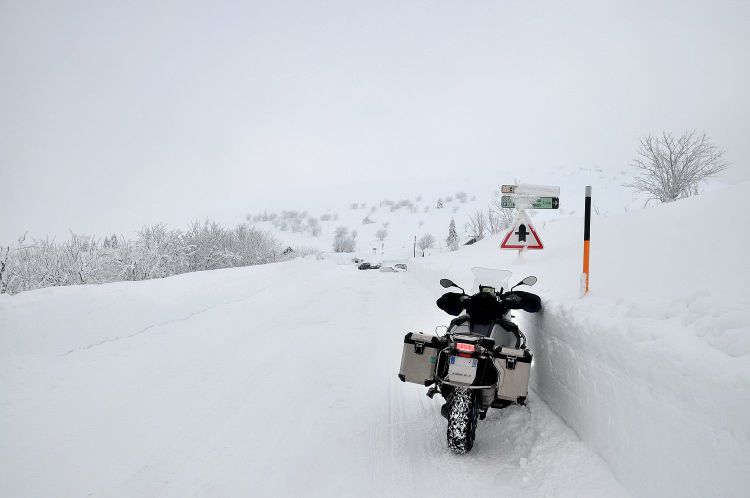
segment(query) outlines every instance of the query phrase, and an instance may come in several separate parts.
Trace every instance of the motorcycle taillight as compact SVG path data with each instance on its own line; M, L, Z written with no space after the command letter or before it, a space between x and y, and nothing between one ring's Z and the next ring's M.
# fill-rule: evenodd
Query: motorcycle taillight
M473 344L457 343L456 344L456 349L459 351L469 352L473 352L475 351L475 347Z

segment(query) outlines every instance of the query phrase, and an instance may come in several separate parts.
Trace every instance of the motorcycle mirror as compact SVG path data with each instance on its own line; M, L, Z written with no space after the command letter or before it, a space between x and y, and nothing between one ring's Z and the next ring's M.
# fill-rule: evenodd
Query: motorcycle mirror
M524 279L511 288L511 291L517 287L521 285L533 286L537 281L537 277L533 276L529 276Z
M537 281L537 277L533 276L529 276L522 280L521 283L528 286L533 286Z
M445 288L456 287L456 284L450 280L448 279L440 279L440 285Z
M440 279L440 285L445 288L455 287L459 289L465 294L465 293L464 289L457 285L455 283L448 279Z

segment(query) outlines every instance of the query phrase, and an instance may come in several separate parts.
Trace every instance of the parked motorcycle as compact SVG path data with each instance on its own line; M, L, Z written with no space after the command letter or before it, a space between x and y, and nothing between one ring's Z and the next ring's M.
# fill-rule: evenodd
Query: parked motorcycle
M453 452L463 454L471 450L474 444L478 420L483 420L490 408L503 408L515 404L525 405L528 392L528 384L532 358L532 352L526 348L526 338L512 320L511 310L522 310L533 313L541 310L541 300L536 294L513 290L520 285L533 286L538 279L533 276L527 277L507 291L511 271L474 268L475 284L472 295L450 280L441 278L440 283L443 288L459 288L461 292L447 292L437 300L437 307L456 318L450 322L445 335L439 336L420 333L410 333L405 336L399 377L402 381L431 386L426 394L431 398L439 392L445 400L440 413L448 420L447 435L448 446Z

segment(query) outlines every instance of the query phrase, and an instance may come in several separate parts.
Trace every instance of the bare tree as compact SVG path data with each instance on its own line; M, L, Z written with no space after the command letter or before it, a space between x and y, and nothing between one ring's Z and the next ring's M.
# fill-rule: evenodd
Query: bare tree
M315 236L319 236L321 234L322 230L319 220L317 218L309 217L308 220L309 232L310 230L311 235Z
M431 234L427 233L420 238L417 242L417 248L421 250L423 256L426 249L434 247L435 243L435 238Z
M469 235L477 240L481 240L484 236L485 232L487 231L488 225L487 219L483 210L477 210L469 216L469 221L464 225Z
M622 185L633 188L638 192L647 192L650 196L646 204L652 200L657 200L664 203L699 194L699 184L727 169L731 164L724 159L725 151L714 145L706 134L697 135L695 131L676 138L670 133L663 132L661 138L649 135L641 139L637 157L631 164L639 171L633 183Z
M457 199L461 202L459 203L464 203L467 201L468 197L468 195L463 191L462 191L455 194L456 199Z
M516 216L518 211L516 208L503 208L501 200L496 198L491 204L488 210L489 214L490 232L494 234L507 230L510 227Z
M379 228L375 234L375 236L378 240L383 241L388 235L388 230L384 228Z

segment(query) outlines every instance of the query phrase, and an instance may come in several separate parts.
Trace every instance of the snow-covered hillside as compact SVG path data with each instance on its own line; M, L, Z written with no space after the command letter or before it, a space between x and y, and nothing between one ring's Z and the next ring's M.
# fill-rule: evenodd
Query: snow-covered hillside
M750 494L750 353L750 266L744 262L750 229L740 218L750 183L717 190L698 197L637 212L606 213L599 204L626 194L603 195L594 186L595 203L601 208L592 225L591 292L581 300L579 293L582 227L580 215L541 213L535 220L546 250L523 254L499 250L499 235L453 252L410 260L411 246L401 241L380 257L408 259L408 273L359 271L342 257L300 259L282 264L181 275L161 280L43 289L0 299L0 496L153 496L425 496L436 491L465 492L468 482L477 495L568 496L742 496ZM439 399L429 400L419 386L401 384L396 377L404 333L415 330L430 332L449 318L434 306L441 276L470 287L472 266L509 268L517 280L534 273L546 309L536 316L518 316L535 352L530 405L492 412L480 425L475 450L461 457L447 453ZM434 235L441 239L448 226L444 215L434 217ZM402 230L405 241L413 240L415 224ZM420 219L425 213L400 213ZM361 221L366 211L352 210Z
M283 231L269 222L258 223L257 227L270 230L287 246L304 246L315 247L322 251L331 251L335 228L342 225L358 231L357 250L348 257L363 257L370 261L385 261L411 258L414 253L414 240L430 232L436 239L435 247L427 251L427 256L447 252L445 241L451 219L455 219L457 227L463 241L469 238L464 226L476 209L485 211L494 200L501 184L512 184L516 174L504 167L498 170L497 178L486 181L467 180L458 184L435 180L409 188L411 195L403 197L415 203L415 213L404 206L392 212L388 206L380 203L386 198L396 202L403 199L385 191L382 198L350 199L351 203L356 202L360 207L354 209L344 202L323 207L319 206L293 205L289 208L308 210L310 216L337 215L337 220L322 221L322 235L316 236L305 233L293 233L290 228ZM633 196L632 190L621 187L623 183L632 181L632 172L628 168L616 170L561 166L551 174L533 169L523 170L522 183L552 184L560 187L560 210L535 210L532 220L541 224L548 220L582 216L583 210L584 185L592 185L595 193L594 208L600 216L607 216L627 210L640 210L644 202L644 196ZM387 223L388 236L381 242L374 234ZM466 203L461 203L454 195L461 190L469 195ZM437 208L437 200L451 198L451 202L444 202L442 210ZM228 223L243 222L243 217L237 216ZM362 224L366 215L372 220L373 224ZM402 185L397 185L397 191L408 190ZM717 187L713 184L705 187L712 190Z

